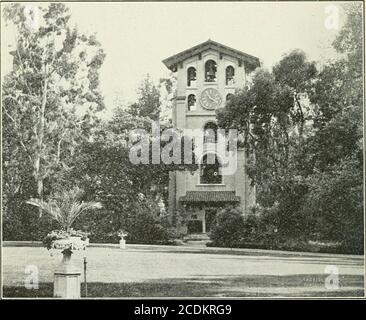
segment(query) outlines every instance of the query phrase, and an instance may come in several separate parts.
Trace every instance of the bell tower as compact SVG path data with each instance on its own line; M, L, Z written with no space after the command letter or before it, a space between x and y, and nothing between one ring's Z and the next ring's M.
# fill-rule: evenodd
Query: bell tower
M163 62L167 68L176 73L177 77L177 92L172 110L173 126L179 129L201 129L205 132L216 132L217 128L216 119L216 109L224 107L236 90L244 87L247 83L249 74L260 65L258 58L208 39L208 41L167 58ZM218 209L230 204L239 206L245 215L251 206L255 204L255 189L250 186L249 180L245 172L245 150L238 150L237 157L237 169L234 175L220 175L218 170L221 163L220 155L210 148L210 144L215 142L216 134L211 137L205 135L205 150L199 165L199 170L193 174L186 172L174 172L170 174L169 195L169 209L173 223L179 220L179 212L184 211L188 217L188 223L182 231L192 235L205 235L210 229L210 225ZM206 161L210 156L214 161Z

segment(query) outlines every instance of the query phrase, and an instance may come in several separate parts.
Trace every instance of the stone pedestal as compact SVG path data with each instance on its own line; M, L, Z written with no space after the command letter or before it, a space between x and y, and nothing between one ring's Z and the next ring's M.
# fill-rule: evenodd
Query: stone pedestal
M71 251L63 251L63 258L60 264L54 273L54 297L60 298L75 299L80 298L80 282L81 270L77 267L72 264L71 259Z
M126 247L126 240L125 239L121 239L119 242L120 247L121 249L125 249Z

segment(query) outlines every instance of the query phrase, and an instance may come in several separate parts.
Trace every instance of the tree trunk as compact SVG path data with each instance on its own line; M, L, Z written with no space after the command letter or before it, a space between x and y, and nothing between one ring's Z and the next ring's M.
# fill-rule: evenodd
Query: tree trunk
M295 96L295 100L300 112L300 116L299 133L299 137L300 145L304 144L303 143L303 137L304 125L305 121L304 114L302 109L301 104L298 97L296 93L295 92L294 98Z
M45 111L47 100L47 90L48 82L47 78L45 78L43 86L42 100L40 114L38 133L38 139L37 144L38 148L36 156L34 172L35 178L37 185L37 194L39 199L43 201L43 195L44 177L41 171L41 160L43 144L44 131L45 127ZM39 211L41 217L42 211L40 208ZM45 69L46 71L46 66Z
M37 182L37 194L39 198L39 199L43 200L43 179L38 179Z

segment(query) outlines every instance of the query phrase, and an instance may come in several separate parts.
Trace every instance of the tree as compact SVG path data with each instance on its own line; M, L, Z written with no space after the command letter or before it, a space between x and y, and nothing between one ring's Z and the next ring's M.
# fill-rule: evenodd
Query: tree
M129 106L128 112L134 116L143 117L147 117L155 121L159 120L160 110L160 94L159 90L150 79L149 74L141 83L137 91L138 95L138 101Z
M152 123L156 124L155 119L150 118L151 114L145 115L145 106L151 106L158 99L145 90L144 96L139 97L139 101L146 101L142 104L136 103L134 109L117 106L111 119L100 123L97 130L94 130L93 139L89 141L83 141L79 149L77 160L78 165L70 171L70 177L84 188L87 196L92 197L84 200L96 199L104 204L102 213L97 212L85 217L80 222L91 226L93 241L111 241L110 235L116 234L117 230L124 229L129 233L129 241L139 242L144 241L162 241L170 225L166 223L166 213L164 209L167 205L168 199L168 192L169 172L175 170L196 169L196 165L152 163L152 143L158 141L160 145L160 152L168 142L162 140L160 133L168 127L160 122L159 137L152 135ZM130 140L132 131L138 129L144 129L147 135L149 154L148 164L141 163L137 164L132 163L129 156L131 146L135 143ZM139 232L148 233L145 235L139 234Z
M217 113L219 126L225 128L236 128L243 137L243 144L246 148L248 155L247 171L253 182L257 187L258 201L265 206L272 206L279 197L286 192L299 188L296 192L301 194L301 182L293 178L299 175L297 171L299 166L296 160L300 144L299 139L300 134L295 129L305 120L299 116L298 106L294 99L295 89L290 87L285 81L286 77L282 74L280 79L268 71L259 69L254 75L252 87L239 91L227 104L225 108ZM278 65L277 71L281 69L288 73L295 72L291 69L305 70L308 63L303 56L295 52L285 57ZM286 65L292 65L292 69Z
M339 52L341 58L325 66L316 81L310 98L315 107L314 126L318 133L311 142L311 146L313 153L317 154L312 160L312 165L324 171L328 165L333 165L342 159L354 153L358 155L361 162L362 160L362 139L363 125L362 121L363 95L363 67L362 56L363 41L362 18L362 6L359 4L350 4L346 6L347 19L345 24L336 38L333 44L334 48Z
M342 57L325 66L314 84L314 88L310 97L312 102L315 106L314 127L316 133L308 142L308 150L307 161L314 172L308 176L309 193L303 206L303 211L314 220L314 237L341 242L347 252L363 253L363 234L364 230L363 213L363 127L362 119L363 109L363 72L362 53L363 41L362 18L362 6L358 4L348 4L346 8L347 20L334 42L334 47Z
M333 43L333 46L339 53L344 54L349 66L349 73L353 75L357 80L358 83L363 74L362 64L364 35L362 25L363 27L363 9L361 3L354 2L352 3L348 3L345 7L347 18L345 24L340 31L338 35ZM353 91L359 94L360 85Z
M273 67L273 73L276 81L277 81L283 86L287 86L292 90L295 104L292 116L296 125L298 126L299 142L301 146L303 141L304 127L306 121L311 119L309 109L304 102L302 97L308 93L311 88L312 83L317 73L317 70L314 62L308 62L305 53L299 50L294 50L288 54L277 64Z
M26 164L32 168L31 174L35 182L37 195L41 200L44 195L44 180L52 178L65 168L70 167L70 159L79 140L87 137L85 133L93 121L93 113L104 108L101 94L98 89L98 71L104 59L104 53L94 36L80 35L76 28L71 28L68 23L70 16L65 5L60 3L54 3L47 6L35 6L33 14L38 17L33 24L29 24L29 12L23 4L11 4L4 7L4 17L6 21L13 23L17 30L16 49L12 52L13 58L13 70L4 78L3 91L3 106L5 139L5 145L7 157L5 163L5 173L11 180L15 161ZM18 177L17 189L22 177ZM77 115L84 110L84 116Z
M89 139L97 122L96 112L104 108L103 100L99 88L98 72L105 55L94 35L88 36L79 33L76 27L72 28L69 23L70 16L67 7L60 3L53 3L47 6L43 5L34 6L31 14L25 5L17 3L4 6L4 19L15 26L16 32L15 48L11 53L13 57L13 67L10 73L4 77L2 91L3 137L4 235L8 238L39 239L38 231L52 228L47 219L37 220L24 202L32 197L42 199L63 187L72 187L73 181L65 178L75 165L74 158L81 142Z
M244 144L249 152L254 154L247 165L247 169L257 186L257 200L264 207L264 211L271 210L276 213L268 216L274 217L279 239L291 238L296 239L337 241L341 242L346 252L361 252L363 247L362 184L363 163L362 116L363 97L362 30L362 6L358 4L347 5L347 21L334 42L334 48L339 52L339 58L324 65L317 71L313 62L308 62L304 53L297 50L288 54L274 67L272 73L257 69L251 88L240 91L218 114L219 125L225 128L237 128L244 136Z

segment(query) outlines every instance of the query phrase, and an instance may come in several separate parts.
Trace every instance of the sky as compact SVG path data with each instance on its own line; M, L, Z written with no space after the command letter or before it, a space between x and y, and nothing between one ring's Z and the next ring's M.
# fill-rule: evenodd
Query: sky
M110 113L116 98L125 102L133 102L136 98L136 90L142 80L148 74L156 82L160 79L168 76L169 72L161 61L172 55L210 39L258 57L264 67L271 68L286 53L294 49L301 49L306 53L310 60L325 61L336 56L331 44L343 23L344 16L341 2L179 2L156 2L126 3L107 2L103 3L82 3L67 3L71 13L71 23L76 24L80 32L95 33L106 54L106 58L100 74L101 89ZM11 69L11 59L7 52L14 38L11 26L5 27L2 21L2 75ZM326 20L335 9L339 14L339 23L331 28L327 27Z

